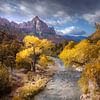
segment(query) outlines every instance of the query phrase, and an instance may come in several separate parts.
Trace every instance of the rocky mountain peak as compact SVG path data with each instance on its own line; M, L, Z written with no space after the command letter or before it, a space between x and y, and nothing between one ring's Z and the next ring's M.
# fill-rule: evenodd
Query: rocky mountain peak
M39 20L41 19L37 16L36 16L32 19L35 21Z
M38 16L36 16L32 19L31 23L32 23L34 27L36 32L41 33L55 33L54 29L53 29L49 27L48 26L48 25L41 20Z
M32 20L31 22L34 24L38 23L36 22L41 22L40 18L37 16L35 16Z

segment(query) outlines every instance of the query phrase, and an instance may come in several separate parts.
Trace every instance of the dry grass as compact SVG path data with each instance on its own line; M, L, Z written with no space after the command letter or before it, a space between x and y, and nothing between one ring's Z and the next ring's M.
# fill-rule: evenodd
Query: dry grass
M17 92L18 94L17 95L13 97L13 100L30 100L30 98L34 97L34 95L41 91L45 86L47 82L47 80L45 77L44 79L40 79L38 80L33 84L32 82L24 84L24 86L19 88Z

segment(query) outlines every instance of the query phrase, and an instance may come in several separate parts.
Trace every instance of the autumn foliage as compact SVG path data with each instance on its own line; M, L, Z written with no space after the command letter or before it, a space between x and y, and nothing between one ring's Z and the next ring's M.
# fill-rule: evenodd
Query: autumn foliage
M24 45L21 51L17 53L16 57L16 61L19 67L21 63L22 65L22 62L27 63L31 66L31 70L34 70L35 71L36 64L40 58L40 62L44 65L43 63L47 64L46 63L47 61L46 57L44 57L49 54L52 47L53 47L53 43L52 42L47 40L48 39L40 39L34 36L27 35L29 36L26 36L23 40ZM44 54L45 56L43 56ZM41 60L42 58L42 62Z
M96 45L98 44L93 44L89 42L91 41L87 40L82 40L81 42L75 45L74 46L73 42L68 42L70 43L66 46L65 47L63 51L61 52L59 56L65 64L66 65L73 65L73 64L81 66L82 65L84 65L91 62L97 58L98 58L100 49L100 46Z

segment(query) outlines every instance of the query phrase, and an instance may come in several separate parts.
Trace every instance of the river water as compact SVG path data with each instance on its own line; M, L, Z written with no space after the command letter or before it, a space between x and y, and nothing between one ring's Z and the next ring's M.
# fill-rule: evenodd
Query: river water
M57 71L50 81L48 83L44 90L35 96L34 100L80 100L80 96L81 94L80 89L77 82L79 80L80 76L80 72L76 71L72 68L66 68L66 70L61 60L56 58L53 58L57 67Z

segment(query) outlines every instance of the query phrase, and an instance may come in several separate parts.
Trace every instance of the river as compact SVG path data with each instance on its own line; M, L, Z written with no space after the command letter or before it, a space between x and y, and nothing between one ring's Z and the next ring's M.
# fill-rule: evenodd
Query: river
M56 58L52 58L55 60L55 63L57 67L57 71L50 81L48 83L44 90L40 92L40 93L35 96L34 100L80 100L80 96L81 94L80 89L77 82L79 80L80 76L80 72L76 71L72 68L66 68L66 70L61 60Z

